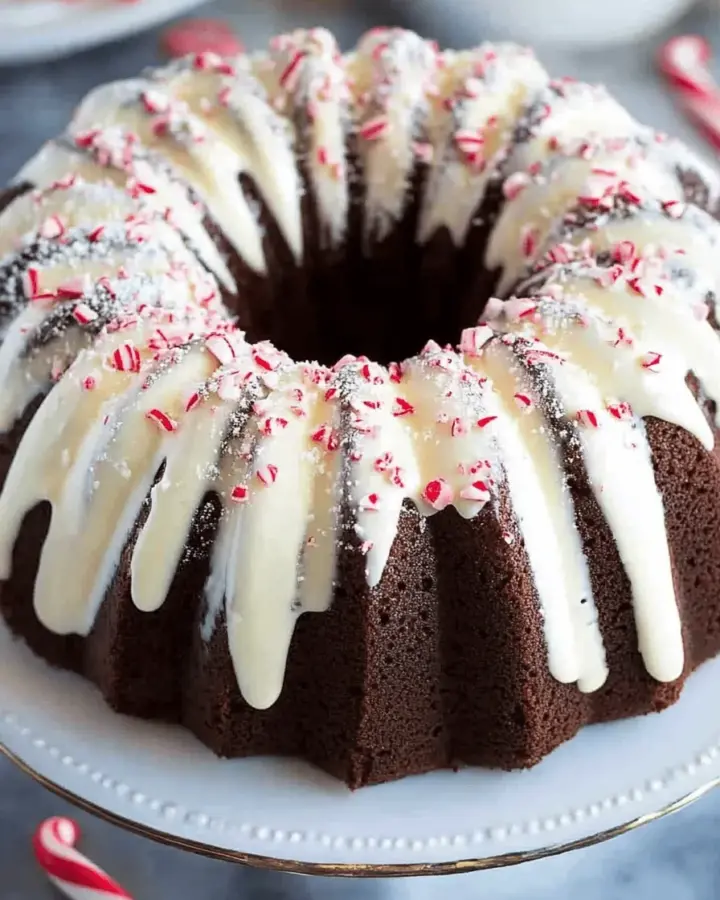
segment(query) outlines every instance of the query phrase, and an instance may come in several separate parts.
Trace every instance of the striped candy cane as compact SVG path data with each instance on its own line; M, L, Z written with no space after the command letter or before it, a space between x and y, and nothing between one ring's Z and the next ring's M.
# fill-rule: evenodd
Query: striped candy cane
M716 149L720 150L720 88L714 79L709 69L712 52L710 45L703 37L691 35L683 35L671 39L661 48L659 56L660 69L673 87L674 94L684 112L703 135Z
M132 900L129 894L97 866L73 848L81 836L79 826L71 819L60 817L54 817L46 820L39 826L33 838L33 847L36 858L52 884L65 896L71 900L108 900L120 898Z

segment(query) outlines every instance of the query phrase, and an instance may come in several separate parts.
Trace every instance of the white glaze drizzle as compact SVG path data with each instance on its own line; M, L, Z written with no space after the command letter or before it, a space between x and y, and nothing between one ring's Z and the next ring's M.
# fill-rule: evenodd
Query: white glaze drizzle
M418 234L419 242L424 243L441 227L446 227L456 245L461 246L483 199L487 185L506 155L512 139L516 120L528 99L546 83L548 76L530 51L510 44L484 46L476 50L449 55L436 94L432 99L432 114L429 127L434 164L424 194ZM448 105L452 106L452 116L447 113Z
M550 438L531 385L503 341L494 341L480 362L482 370L490 375L500 394L507 423L502 458L507 470L511 501L516 513L534 577L543 618L550 672L561 682L577 682L582 691L592 691L601 687L607 676L604 647L599 629L587 565L574 519L574 513L558 452Z
M355 52L347 58L346 65L357 118L358 146L362 162L365 191L366 238L373 237L382 240L404 212L410 180L417 160L417 144L423 140L423 125L428 113L428 92L433 86L438 64L438 54L436 48L413 33L405 30L378 28L368 33L360 42Z
M640 416L652 415L680 423L711 447L713 437L690 391L675 390L674 404L681 408L673 417L668 416L664 391L635 391L631 405L619 408L617 397L618 379L625 387L632 381L627 372L620 376L612 367L598 364L598 348L609 345L606 325L593 316L590 305L578 305L577 300L564 310L560 301L551 300L537 307L537 320L543 324L543 343L530 346L553 347L553 355L542 355L542 365L581 446L583 462L591 488L611 530L631 585L640 650L649 673L660 681L673 681L683 673L684 659L681 624L676 602L662 500L655 484L650 450ZM683 366L672 368L664 358L662 370L654 373L638 365L639 381L662 381L667 391L674 382L684 385ZM536 329L521 320L504 318L504 323L535 340ZM630 396L626 393L622 402L627 404ZM612 347L615 353L626 348Z
M577 358L578 366L552 364L554 384L563 404L571 415L588 410L597 411L597 425L576 425L590 485L611 531L630 583L640 650L649 674L661 682L670 682L681 676L684 666L682 626L676 600L661 496L655 484L650 450L641 427L632 428L628 422L618 420L604 408L602 396L581 360Z
M204 210L193 201L183 183L172 177L167 157L162 159L163 166L154 165L140 154L141 149L134 136L120 127L108 126L99 131L81 147L76 146L74 137L70 134L47 144L22 168L16 177L16 182L33 184L37 190L30 195L34 203L58 191L72 191L77 183L108 183L124 189L133 200L138 211L166 216L179 231L189 240L201 259L227 289L236 287L226 264L207 231L204 220ZM71 200L72 215L85 222L86 207ZM6 229L5 215L12 214L20 198L0 214L0 225ZM63 200L56 198L60 208L52 211L64 217L67 211L62 208ZM23 232L7 223L8 233ZM103 220L96 217L92 220L96 225Z
M257 78L265 85L273 109L285 114L297 132L298 122L304 129L307 142L307 155L305 161L316 199L318 211L323 227L320 237L322 245L338 245L345 236L349 204L349 180L346 155L346 138L350 126L349 91L343 60L334 37L326 29L317 28L307 31L297 31L272 40L269 55L260 55L252 65Z

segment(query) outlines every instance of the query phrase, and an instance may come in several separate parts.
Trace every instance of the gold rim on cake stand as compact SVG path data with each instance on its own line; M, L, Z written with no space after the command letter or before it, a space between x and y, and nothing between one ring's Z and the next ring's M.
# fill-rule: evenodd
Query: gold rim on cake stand
M720 776L658 810L630 820L620 825L572 842L554 844L538 850L510 853L485 858L433 863L383 864L336 863L325 864L278 858L227 849L165 833L109 811L64 788L36 771L0 742L0 753L38 784L82 810L126 831L159 843L209 858L279 872L308 875L350 877L401 877L449 875L510 866L554 856L602 843L684 809L720 785Z

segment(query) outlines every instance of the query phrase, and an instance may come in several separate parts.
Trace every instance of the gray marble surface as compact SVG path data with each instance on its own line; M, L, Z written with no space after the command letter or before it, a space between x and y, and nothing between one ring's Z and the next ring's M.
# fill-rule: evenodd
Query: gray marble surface
M498 900L569 898L631 900L712 900L720 895L720 794L710 796L677 815L602 846L515 868L444 879L357 882L275 875L211 861L155 845L72 810L0 759L0 900L43 899L55 896L32 861L29 839L36 824L48 815L66 812L79 817L85 833L83 847L91 857L117 875L138 900L218 900L247 897L262 900L349 898L376 900L388 898L492 897ZM141 37L50 64L0 70L0 183L12 174L42 140L61 129L79 97L94 84L133 73L156 59L157 31ZM652 61L657 39L644 44L578 56L547 47L543 54L554 70L606 82L640 118L693 141L695 135L677 113L654 75ZM311 7L293 13L292 24L323 19L348 44L368 22L408 22L421 28L424 23L413 21L410 0L355 4L356 13L346 17L329 5ZM290 25L288 13L260 0L224 0L250 45ZM720 16L698 11L678 27L707 33L720 49ZM483 35L456 35L449 16L433 29L443 43L471 43Z

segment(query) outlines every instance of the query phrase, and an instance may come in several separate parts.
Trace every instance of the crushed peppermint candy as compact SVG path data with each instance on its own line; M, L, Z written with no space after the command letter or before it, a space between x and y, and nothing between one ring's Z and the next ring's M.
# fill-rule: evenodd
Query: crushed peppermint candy
M521 392L514 393L514 400L518 408L523 411L530 410L533 406L532 398L527 393Z
M374 463L374 469L379 472L386 472L391 468L394 462L394 456L392 452L388 451L377 458Z
M621 402L608 404L606 408L610 415L617 420L631 420L633 417L633 412L631 406L628 402Z
M379 140L387 134L390 124L388 117L384 115L380 115L369 119L359 128L359 134L364 140L371 141Z
M276 435L288 426L288 420L282 417L276 416L269 416L262 421L259 426L259 429L262 434L266 436L272 436Z
M403 370L401 364L395 362L391 362L388 366L389 377L391 382L396 383L401 383L403 375Z
M290 59L280 74L279 79L279 83L282 88L290 93L295 91L299 83L302 65L308 54L302 50L297 50L291 55Z
M279 471L278 467L273 464L267 464L257 469L256 474L257 479L266 487L274 484L277 479Z
M625 265L630 263L636 258L637 254L636 246L631 240L618 241L612 248L611 255L613 260L618 263Z
M39 232L40 236L46 239L51 240L62 238L66 234L67 227L63 219L59 215L55 214L50 216L40 225Z
M475 481L460 491L460 498L467 501L484 505L490 500L491 495L489 489L484 481Z
M414 414L415 410L412 404L402 397L396 397L394 401L393 409L392 413L394 417L400 417Z
M237 503L243 503L247 501L249 497L249 490L247 486L242 484L236 484L231 491L231 499Z
M75 277L59 284L56 289L56 296L60 299L79 299L83 297L87 290L86 280L80 277Z
M540 239L540 233L537 227L530 225L525 225L521 231L520 244L521 252L526 259L533 258L536 254L539 247Z
M616 347L632 347L634 344L634 338L622 327L618 327L613 344Z
M510 201L517 199L532 183L532 178L528 173L519 171L506 178L502 187L504 198Z
M662 203L662 208L668 217L675 219L679 219L684 216L687 208L686 204L678 200L670 200Z
M108 361L109 366L119 372L127 372L138 373L141 368L141 356L138 348L133 341L125 341L113 351Z
M381 505L380 497L378 493L372 492L360 498L358 505L359 509L363 511L377 511Z
M74 307L72 315L76 322L77 322L81 325L86 325L98 318L98 313L90 306L86 303L79 303Z
M660 369L660 365L662 358L662 354L652 351L648 351L640 357L640 363L642 368L650 372L657 373Z
M189 396L185 404L185 411L188 412L195 408L201 401L202 397L199 391L193 391Z
M422 497L434 510L439 511L450 505L453 501L453 488L442 478L438 478L428 482L423 490Z
M480 356L483 348L494 335L493 329L486 325L480 325L472 328L467 328L463 330L461 335L460 350L463 353L471 357L476 357Z
M232 335L227 333L214 333L209 335L205 340L205 346L210 353L216 358L221 365L225 365L229 364L235 360L238 354L238 349L237 344Z
M583 426L591 428L598 428L600 424L596 413L589 409L581 409L577 411L576 416L577 421Z
M471 164L477 164L483 161L483 154L485 142L484 136L481 130L463 129L459 129L454 136L455 143L467 162Z
M153 422L162 430L169 433L175 432L178 428L178 424L176 420L163 411L157 408L152 408L146 412L146 417L149 421Z
M40 270L35 267L29 266L25 273L24 280L24 288L26 297L30 300L34 301L50 299L55 299L55 293L50 291L43 291L40 286Z
M514 298L507 300L504 304L503 311L505 316L508 321L513 322L528 319L533 317L537 311L537 303L531 299L519 298Z

